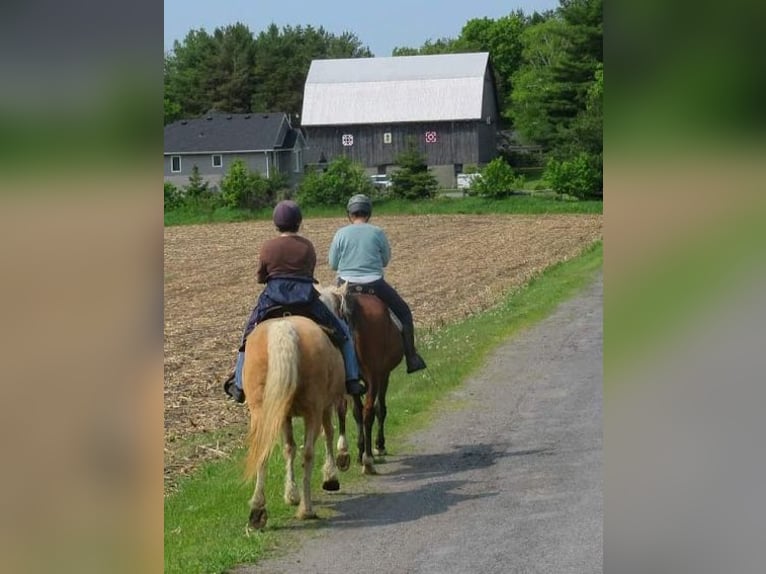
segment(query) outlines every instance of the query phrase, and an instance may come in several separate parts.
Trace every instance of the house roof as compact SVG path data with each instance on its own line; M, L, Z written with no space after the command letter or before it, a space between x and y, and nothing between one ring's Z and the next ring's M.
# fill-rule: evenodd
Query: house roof
M305 86L301 122L302 126L464 120L481 119L485 76L489 60L487 52L474 53L400 57L321 60L312 61Z
M289 148L294 144L296 136L288 121L286 114L281 112L276 113L231 114L215 112L199 118L177 121L164 127L164 154L241 152L262 151ZM288 129L282 129L285 122Z

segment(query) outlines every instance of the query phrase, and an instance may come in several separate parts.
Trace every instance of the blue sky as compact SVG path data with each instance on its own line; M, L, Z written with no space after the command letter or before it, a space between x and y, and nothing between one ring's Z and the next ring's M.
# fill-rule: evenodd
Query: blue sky
M281 28L286 25L319 26L336 35L350 30L377 56L390 56L394 46L420 47L426 40L458 36L464 24L470 19L486 17L496 19L518 9L528 14L556 8L559 0L518 0L509 2L497 0L317 0L164 0L164 49L171 49L175 40L181 41L191 29L202 28L210 32L219 27L240 22L248 26L255 35L273 22Z

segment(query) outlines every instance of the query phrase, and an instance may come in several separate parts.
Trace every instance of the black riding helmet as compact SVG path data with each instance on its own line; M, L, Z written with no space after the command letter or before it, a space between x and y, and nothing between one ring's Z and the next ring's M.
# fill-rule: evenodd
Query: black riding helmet
M281 230L297 230L302 221L302 214L300 208L294 201L288 200L283 200L276 205L273 212L273 221L276 227Z
M361 194L356 194L350 198L347 204L347 213L349 214L358 213L369 216L372 214L372 202L368 196Z

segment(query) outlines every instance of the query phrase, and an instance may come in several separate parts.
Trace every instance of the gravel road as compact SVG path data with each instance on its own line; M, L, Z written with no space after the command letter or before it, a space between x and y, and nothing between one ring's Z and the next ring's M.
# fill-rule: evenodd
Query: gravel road
M364 572L368 574L453 574L532 573L578 574L602 572L603 503L602 460L602 323L603 279L601 275L585 290L560 306L551 316L503 344L488 358L487 365L454 394L460 408L446 408L433 425L411 437L414 454L386 456L386 463L377 465L380 476L370 478L370 493L341 492L329 499L336 514L316 536L307 537L301 548L288 555L231 571L237 574Z

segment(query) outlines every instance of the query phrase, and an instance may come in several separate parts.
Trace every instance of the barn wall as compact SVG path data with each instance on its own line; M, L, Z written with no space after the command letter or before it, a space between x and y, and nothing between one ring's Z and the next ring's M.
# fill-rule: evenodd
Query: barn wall
M428 165L477 164L479 160L478 122L441 122L427 123L421 123L386 125L315 126L305 126L308 144L312 151L312 156L319 157L322 153L328 162L334 158L343 155L367 168L375 168L394 164L396 157L407 149L408 142L411 138L416 142L421 153L426 155ZM353 135L353 146L344 146L342 142L342 135ZM426 132L435 132L436 142L426 142ZM383 135L391 132L391 143L385 143Z
M479 164L485 164L492 160L497 154L497 126L499 122L499 113L495 91L490 69L485 70L484 83L484 88L482 106L482 115L483 121L477 125L478 137L478 160Z

